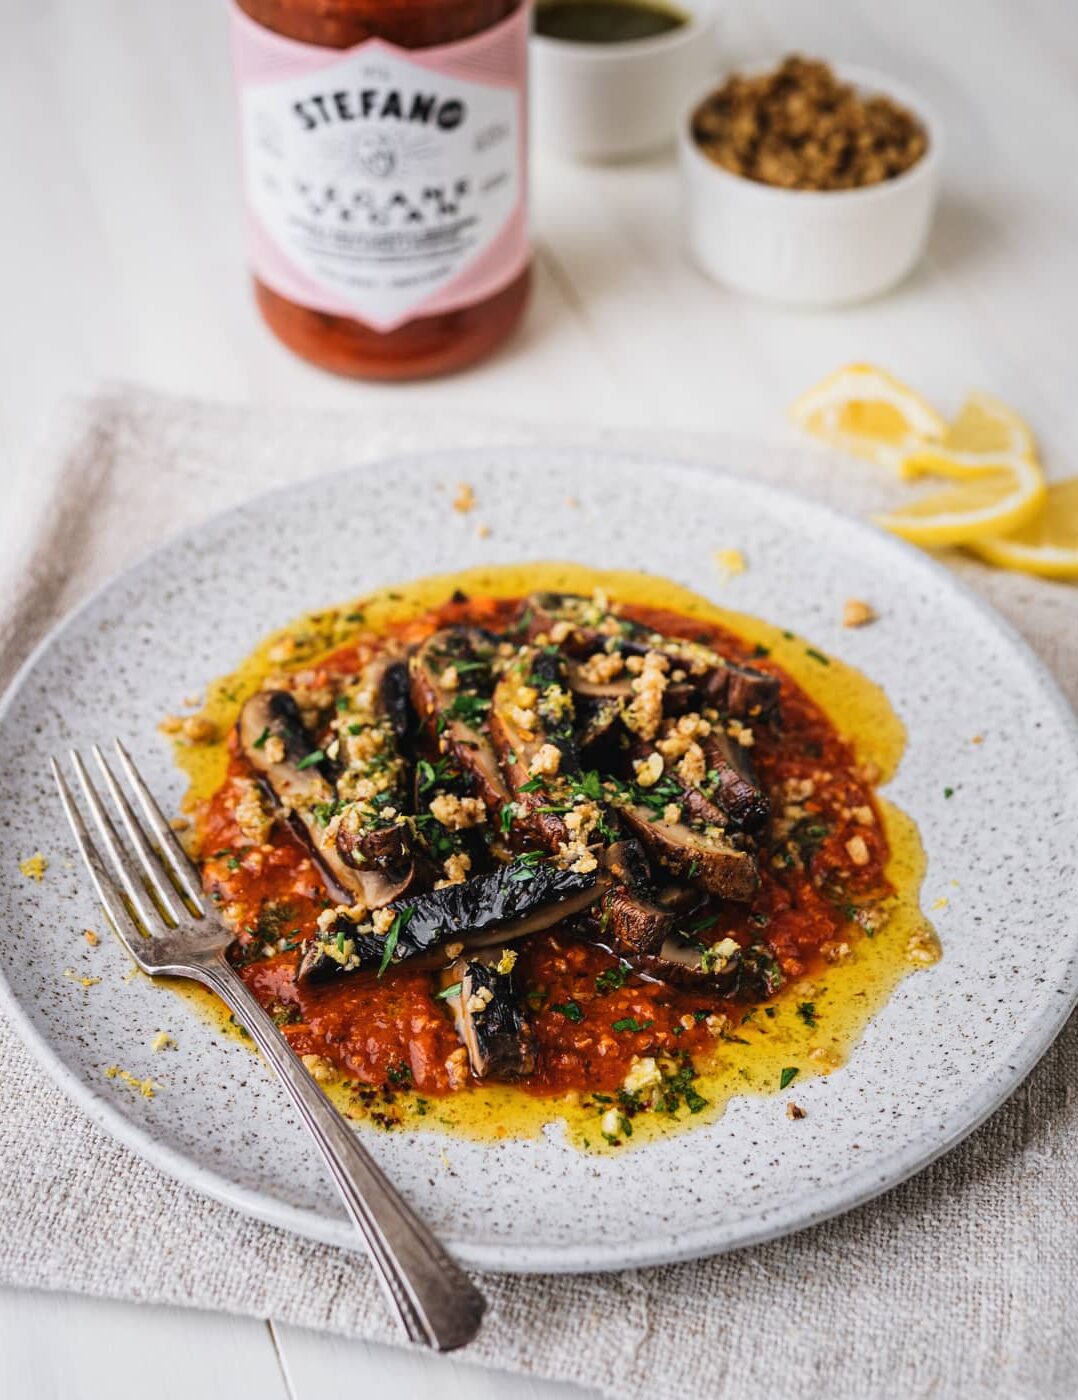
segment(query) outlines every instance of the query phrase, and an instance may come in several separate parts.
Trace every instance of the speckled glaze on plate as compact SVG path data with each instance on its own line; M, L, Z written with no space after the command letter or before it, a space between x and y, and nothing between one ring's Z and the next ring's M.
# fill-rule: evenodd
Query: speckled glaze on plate
M352 1246L355 1238L280 1091L242 1044L222 1041L170 993L142 978L125 983L126 961L111 943L90 952L78 931L103 924L67 837L46 770L46 755L123 734L164 803L177 805L184 784L155 728L160 717L241 659L260 636L304 611L419 575L523 558L562 558L658 573L799 633L880 682L910 732L907 753L887 794L918 822L929 859L922 899L942 937L944 960L900 985L842 1069L797 1087L807 1118L794 1124L783 1113L786 1095L735 1100L717 1122L616 1157L583 1156L553 1136L492 1145L441 1136L365 1133L377 1158L466 1263L513 1271L584 1271L682 1260L776 1236L852 1207L904 1179L960 1140L1008 1095L1042 1055L1075 1001L1078 970L1078 726L1066 702L1022 641L927 558L861 525L774 489L660 459L617 457L575 450L500 449L409 458L275 493L177 538L88 600L45 641L17 678L0 712L0 907L5 1010L51 1074L97 1123L173 1176L250 1214L325 1241ZM840 627L842 601L851 596L871 599L882 621L854 632ZM713 552L734 545L746 554L749 570L722 586ZM103 1072L112 1064L163 1085L151 1100ZM40 885L19 875L19 860L41 849L51 862ZM449 503L459 480L474 485L478 509L459 515ZM152 1055L149 1042L165 1026L181 1043L176 1053ZM103 977L89 990L63 973Z

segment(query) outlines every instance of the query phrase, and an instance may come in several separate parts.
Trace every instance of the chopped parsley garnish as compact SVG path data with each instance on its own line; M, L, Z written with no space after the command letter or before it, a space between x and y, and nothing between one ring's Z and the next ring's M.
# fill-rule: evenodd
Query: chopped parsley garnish
M809 1028L815 1028L817 1024L817 1020L815 1006L814 1002L802 1002L797 1005L797 1014Z
M582 1021L584 1017L584 1012L578 1003L573 999L561 1004L552 1004L551 1010L558 1012L568 1020L574 1023L578 1023Z
M463 984L459 981L439 991L436 995L436 999L449 999L453 997L459 996Z
M335 706L338 711L346 711L350 706L350 701L348 695L339 695L335 702Z
M297 763L297 770L303 770L314 766L324 761L326 757L325 752L320 748L314 750Z
M618 1019L612 1023L612 1029L616 1032L641 1032L653 1026L653 1020L649 1019L641 1023L635 1017L631 1016Z
M830 659L825 655L814 648L808 647L805 653L811 658L823 665L830 665Z
M512 823L516 814L516 808L514 803L510 802L503 805L500 810L499 815L499 827L502 834L508 834L512 828Z
M547 784L545 778L541 775L537 775L520 786L519 791L527 793L533 793L546 788Z
M414 914L414 904L397 912L386 936L382 957L378 971L379 978L383 975L389 964L397 945L400 934Z
M573 794L585 797L594 801L602 800L603 794L602 780L597 770L591 770L574 776L569 779L570 789Z
M754 648L752 654L753 658L762 658L770 655L770 649L763 644L757 643Z
M481 722L486 712L490 707L490 701L476 694L468 692L462 692L455 695L447 713L452 717L463 721L473 728Z
M240 868L241 862L237 856L231 854L226 863L228 870L234 871Z
M345 615L345 621L361 623L365 620L365 614L361 611L351 611Z
M312 812L318 824L323 827L327 826L331 819L335 815L339 805L336 799L327 802L313 804Z
M948 799L952 797L954 793L954 789L951 787L945 787L943 790L944 799Z
M780 1089L785 1089L799 1075L799 1067L786 1067L781 1070L780 1077Z
M253 746L256 749L262 749L270 736L270 730L267 725L263 730L257 739L254 741Z
M595 987L598 994L606 994L624 986L631 969L630 963L620 959L618 964L599 973L595 979Z
M453 766L448 759L442 758L433 764L424 758L419 761L416 769L418 781L419 793L425 793L449 776Z

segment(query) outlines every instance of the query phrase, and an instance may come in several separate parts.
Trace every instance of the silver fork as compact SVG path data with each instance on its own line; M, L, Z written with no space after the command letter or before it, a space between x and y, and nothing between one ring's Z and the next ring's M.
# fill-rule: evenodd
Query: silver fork
M272 1020L225 958L231 935L204 902L199 876L121 742L114 743L119 763L141 809L145 828L98 745L92 751L130 844L121 839L78 752L69 754L107 858L102 859L55 757L49 761L63 807L98 896L125 949L145 974L193 979L215 993L245 1027L286 1090L323 1157L351 1219L360 1232L389 1301L410 1340L444 1352L468 1343L477 1333L486 1306L485 1299L393 1187L306 1070Z

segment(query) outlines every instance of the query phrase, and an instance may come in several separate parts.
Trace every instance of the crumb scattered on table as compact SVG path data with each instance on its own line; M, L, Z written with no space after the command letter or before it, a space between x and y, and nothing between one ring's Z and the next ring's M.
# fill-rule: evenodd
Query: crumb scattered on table
M151 1050L156 1053L171 1048L176 1048L176 1042L173 1036L167 1032L162 1030L157 1033L151 1042Z
M476 499L473 487L469 483L461 482L458 486L458 491L452 502L453 509L460 513L467 513L474 509L476 503Z
M83 936L86 943L91 947L97 947L100 941L99 937L93 929L88 928L83 931Z
M788 1118L796 1120L804 1119L806 1116L806 1111L797 1104L791 1101L787 1105L786 1110L786 1114Z

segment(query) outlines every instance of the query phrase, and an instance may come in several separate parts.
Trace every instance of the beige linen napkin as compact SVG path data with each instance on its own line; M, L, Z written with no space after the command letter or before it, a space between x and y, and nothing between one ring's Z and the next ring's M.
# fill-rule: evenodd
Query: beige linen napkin
M869 1206L791 1238L700 1263L606 1276L480 1277L493 1313L467 1356L477 1362L590 1385L619 1400L730 1396L738 1400L885 1397L1071 1396L1078 1371L1078 1021L1073 1019L1034 1074L987 1125L929 1170ZM321 1246L253 1221L174 1183L99 1131L49 1083L9 1028L0 1023L0 1282L234 1311L378 1340L397 1340L362 1256ZM172 530L267 487L417 448L557 441L620 444L616 435L400 412L350 418L183 402L120 388L70 410L41 466L36 497L26 504L21 550L5 560L0 578L0 680L6 681L38 636L91 587L149 549ZM655 448L788 485L859 513L886 489L869 469L796 447L682 436L634 435L620 445ZM1074 699L1078 696L1078 590L990 572L971 562L955 563L1025 634Z

